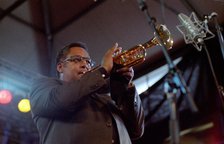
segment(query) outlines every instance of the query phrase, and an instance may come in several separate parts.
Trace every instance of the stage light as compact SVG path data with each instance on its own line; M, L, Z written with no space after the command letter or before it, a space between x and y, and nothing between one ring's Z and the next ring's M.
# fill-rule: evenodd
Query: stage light
M31 107L30 108L30 103L29 99L24 99L20 100L20 102L18 103L18 107L19 111L25 113L30 111Z
M0 90L0 104L6 104L10 103L12 99L12 95L10 91L8 90Z

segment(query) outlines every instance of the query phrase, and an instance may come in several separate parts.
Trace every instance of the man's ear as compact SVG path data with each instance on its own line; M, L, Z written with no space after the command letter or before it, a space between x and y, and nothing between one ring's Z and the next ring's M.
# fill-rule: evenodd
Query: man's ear
M60 64L57 64L57 70L59 73L63 73L63 67L62 63L58 63Z

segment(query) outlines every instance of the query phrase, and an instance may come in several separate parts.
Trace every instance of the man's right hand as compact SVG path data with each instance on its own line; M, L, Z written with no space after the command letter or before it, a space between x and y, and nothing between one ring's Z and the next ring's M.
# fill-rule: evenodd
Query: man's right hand
M113 55L119 53L121 53L122 49L121 47L118 47L118 43L115 43L115 45L107 51L103 57L101 64L102 68L103 66L107 72L110 73L113 67Z

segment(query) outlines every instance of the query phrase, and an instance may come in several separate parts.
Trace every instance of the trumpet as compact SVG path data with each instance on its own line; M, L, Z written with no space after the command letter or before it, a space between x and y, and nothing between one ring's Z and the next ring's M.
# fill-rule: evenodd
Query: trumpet
M154 37L145 43L143 44L139 44L135 46L128 50L124 51L121 53L113 57L113 62L119 66L120 67L130 67L141 63L145 61L145 58L147 54L146 49L153 47L151 46L162 45L155 35L155 33L154 32ZM173 45L173 39L168 28L164 25L161 24L156 26L156 30L158 31L158 36L160 37L161 41L166 47L167 49L171 49Z

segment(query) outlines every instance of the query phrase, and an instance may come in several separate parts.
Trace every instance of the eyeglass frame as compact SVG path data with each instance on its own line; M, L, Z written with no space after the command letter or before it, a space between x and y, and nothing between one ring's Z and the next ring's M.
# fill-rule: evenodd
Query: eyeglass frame
M85 61L88 65L88 66L92 67L96 64L95 63L91 58L79 56L80 55L76 55L68 57L61 61L61 63L68 62L68 61L71 62L79 63L83 61Z

